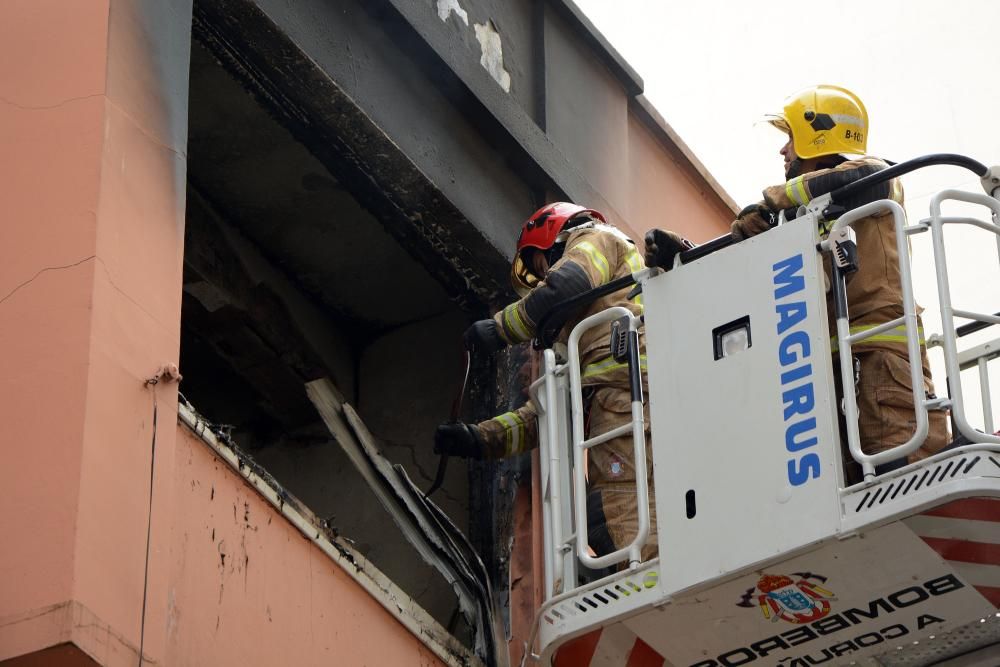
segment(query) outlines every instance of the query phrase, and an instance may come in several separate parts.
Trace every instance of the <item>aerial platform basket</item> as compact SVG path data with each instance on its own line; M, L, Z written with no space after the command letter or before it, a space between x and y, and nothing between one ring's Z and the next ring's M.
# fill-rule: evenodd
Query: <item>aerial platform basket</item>
M847 665L930 665L963 653L967 665L1000 665L1000 437L994 434L987 362L1000 356L1000 340L957 351L963 332L1000 324L1000 316L953 308L944 249L946 225L978 226L1000 251L1000 202L995 197L946 190L933 198L930 218L909 226L900 205L885 199L848 212L835 209L840 190L812 201L794 220L736 245L722 240L683 254L669 272L650 270L635 275L643 290L644 322L620 308L583 320L572 333L564 363L550 348L543 353L543 373L531 390L540 410L546 590L526 659L554 665L661 665L684 667ZM645 332L659 557L644 563L639 555L650 517L644 476L635 483L641 535L617 552L596 556L588 548L583 462L586 449L600 446L609 434L584 436L577 342L583 330L617 320L621 330ZM854 393L837 400L834 363L846 377L853 377L852 346L868 336L903 330L911 359L920 359L920 342L908 260L908 236L924 232L932 233L944 333L933 341L943 348L951 395L941 398L925 395L918 362L913 365L914 436L891 451L871 456L860 451ZM904 292L902 318L862 334L849 331L845 281L852 257L850 225L878 211L894 216ZM952 414L956 446L907 466L898 461L924 443L930 409ZM976 429L967 418L959 374L965 368L980 372L986 423ZM634 372L632 431L639 470L645 453L641 382ZM941 203L952 198L984 207L990 220L943 216ZM832 253L837 332L829 332L824 253ZM995 196L997 171L961 157ZM924 158L873 175L884 179L942 159ZM616 573L579 586L583 573L610 565ZM853 459L861 467L863 482L848 484L844 462ZM820 238L818 220L836 218L828 238ZM638 368L638 337L632 336L629 363ZM954 317L974 322L956 329ZM830 334L838 334L834 353Z

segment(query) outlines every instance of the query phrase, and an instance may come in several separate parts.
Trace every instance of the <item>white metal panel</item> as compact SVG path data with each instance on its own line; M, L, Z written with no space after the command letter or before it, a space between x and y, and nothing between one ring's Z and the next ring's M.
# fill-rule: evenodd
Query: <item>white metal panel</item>
M837 493L841 474L822 267L812 227L790 223L654 278L644 286L652 435L663 586L666 592L682 590L833 535L841 522ZM748 315L752 345L746 351L714 360L713 329ZM691 495L696 513L688 519Z
M977 496L1000 496L1000 478L996 475L1000 464L1000 453L996 444L975 444L944 451L918 462L879 476L870 484L853 486L841 493L844 514L841 530L845 532L862 531L881 524L917 513L956 499Z
M547 664L558 647L567 641L593 630L606 627L619 620L656 607L664 603L660 580L661 571L658 558L641 564L636 570L627 570L586 585L547 601L540 611L536 623L542 664Z
M667 660L682 667L726 667L751 663L755 666L847 665L865 658L925 645L932 638L993 615L993 607L967 580L902 524L897 522L858 537L831 541L822 548L693 594L680 596L663 607L626 620L624 624ZM957 653L973 648L953 638L951 650ZM929 664L921 661L900 664Z

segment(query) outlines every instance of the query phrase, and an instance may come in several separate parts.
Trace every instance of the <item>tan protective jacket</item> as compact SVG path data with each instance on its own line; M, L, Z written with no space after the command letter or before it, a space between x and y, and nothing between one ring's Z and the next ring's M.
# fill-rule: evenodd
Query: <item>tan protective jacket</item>
M643 259L631 241L617 229L607 224L597 224L577 231L571 231L563 256L550 268L550 276L566 263L574 263L582 270L592 288L644 269ZM526 451L537 446L537 409L531 400L518 409L473 426L485 446L487 458L499 458ZM608 386L628 389L628 364L615 361L610 354L610 327L603 326L591 329L580 340L581 378L583 386ZM494 317L501 335L510 344L528 341L534 337L538 323L528 315L530 294L499 311ZM642 312L641 294L631 301L625 299L631 288L625 288L595 301L570 316L556 340L565 344L573 327L585 318L614 306L624 306L639 316ZM543 281L532 290L532 294L544 288L547 283ZM640 360L645 372L645 355ZM640 330L640 345L645 340Z
M902 316L902 287L899 266L899 258L892 214L884 213L859 220L853 224L857 240L860 270L848 276L847 295L851 333L857 333ZM806 204L813 198L888 167L884 161L872 156L844 162L832 168L817 170L792 179L783 184L768 187L763 192L763 204L773 212ZM897 178L869 189L842 203L850 209L872 201L887 199L903 204L902 186ZM869 349L891 349L905 354L905 331L900 327L855 344L854 349L860 352ZM768 228L757 220L745 219L739 230L746 235L753 235ZM831 337L835 337L836 329L833 308L828 308ZM826 221L820 231L822 238L826 238L834 221ZM758 216L747 208L748 216ZM923 345L922 330L919 337Z

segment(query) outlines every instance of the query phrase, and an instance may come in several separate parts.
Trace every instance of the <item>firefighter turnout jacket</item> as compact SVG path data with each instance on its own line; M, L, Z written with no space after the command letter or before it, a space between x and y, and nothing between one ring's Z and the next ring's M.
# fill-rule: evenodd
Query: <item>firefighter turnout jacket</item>
M913 435L915 419L904 327L900 326L854 344L851 349L859 359L861 370L857 384L862 450L871 455L905 442ZM847 277L847 296L851 334L860 333L902 316L902 285L893 216L887 212L864 218L853 223L859 253L859 270ZM805 205L813 199L887 167L885 161L872 157L862 157L801 175L784 183L763 189L763 202L744 209L732 227L735 237L748 237L771 227L761 214ZM903 204L902 186L897 178L865 189L842 204L847 211L877 200L888 199ZM929 436L925 444L910 460L923 458L941 449L948 439L944 412L931 411ZM924 345L923 328L919 328L925 391L932 396L933 388ZM831 306L828 310L832 351L837 351L835 316ZM819 231L824 239L835 221L825 221Z
M501 337L510 345L533 339L540 319L560 301L645 268L642 258L629 238L612 225L598 223L579 230L570 230L563 255L550 269L544 279L529 294L498 312L494 317ZM529 401L521 407L474 426L489 458L498 458L520 453L537 446L537 411L533 402ZM610 332L605 326L587 331L580 340L581 380L584 387L606 387L629 391L627 363L615 361L610 352ZM624 306L637 315L642 313L641 294L630 301L625 298L630 289L626 288L595 300L571 315L560 331L556 341L565 344L574 326L586 317L614 306ZM607 477L594 464L603 458L601 451L605 446L591 451L591 482ZM618 481L634 480L634 471L623 471L612 477ZM631 406L615 403L611 408L628 412ZM621 468L607 464L604 469L619 472ZM645 339L640 332L640 344ZM640 363L646 363L644 353Z

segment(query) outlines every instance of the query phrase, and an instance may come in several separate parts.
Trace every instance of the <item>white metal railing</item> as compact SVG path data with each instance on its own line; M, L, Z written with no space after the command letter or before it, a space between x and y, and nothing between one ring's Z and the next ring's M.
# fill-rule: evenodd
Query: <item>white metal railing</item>
M625 307L613 307L586 318L573 328L568 341L568 365L570 377L570 400L572 420L572 439L577 559L586 566L595 569L627 561L634 567L641 562L641 550L650 533L650 520L643 406L641 400L632 400L632 422L585 440L579 341L584 332L592 328L607 324L618 319L627 318L630 332L638 331L640 319ZM608 554L597 557L590 555L587 526L585 462L585 451L631 432L633 440L638 532L630 543Z
M903 297L903 316L863 331L852 333L848 316L838 317L836 321L840 370L844 385L848 386L853 373L853 344L903 326L909 360L915 419L914 432L907 441L875 454L867 454L861 450L859 430L857 398L854 392L844 390L843 402L849 451L854 459L861 464L864 476L869 478L875 475L875 466L904 457L918 449L926 438L929 426L928 409L950 408L959 431L972 442L987 443L1000 443L1000 438L992 435L992 417L987 411L987 433L975 430L966 419L959 373L963 366L957 348L957 335L954 320L955 316L988 323L1000 323L999 316L953 308L944 249L943 224L965 224L975 226L997 235L998 259L1000 252L1000 202L993 197L947 189L933 197L931 203L931 217L917 225L908 227L903 207L891 200L877 201L852 210L840 217L831 228L831 237L839 230L871 215L888 211L893 217ZM909 260L908 235L931 230L938 291L942 320L942 335L934 337L934 343L943 347L947 378L950 388L950 398L927 398L924 388L920 335ZM994 224L967 217L945 217L941 215L941 202L950 199L983 205L992 211ZM980 380L984 390L984 401L989 402L989 383L983 358L980 369ZM822 202L809 211L817 216L822 207Z
M970 425L966 416L960 373L961 365L957 348L957 338L954 316L1000 325L1000 318L995 315L955 309L952 303L943 231L944 224L966 224L995 234L1000 263L1000 202L993 197L954 190L944 190L933 197L930 204L931 214L929 221L932 237L943 331L940 341L944 352L944 359L951 397L952 418L960 433L973 442L1000 443L1000 437L978 431ZM988 223L974 218L942 216L941 203L947 200L955 200L985 206L991 210L993 223ZM989 401L988 380L984 361L981 371L981 382L985 382L984 398ZM992 419L988 411L983 414L991 423Z
M988 364L991 360L1000 358L1000 338L978 345L959 353L958 362L960 371L976 368L980 385L982 405L984 419L984 429L986 433L995 433L997 428L993 420L991 390Z
M875 466L910 454L922 445L928 433L928 402L924 388L916 307L910 271L905 212L901 205L891 200L881 200L854 209L841 216L833 225L830 232L831 237L840 229L873 215L888 212L893 216L903 296L903 315L881 325L852 334L848 317L844 314L836 320L839 358L844 395L844 410L846 419L848 446L853 458L861 464L865 478L874 475ZM909 359L916 428L910 439L882 452L867 454L862 451L858 423L859 412L855 392L847 390L854 374L852 349L854 344L903 325Z
M544 350L540 377L531 385L530 393L538 408L542 496L546 599L576 587L579 563L595 570L626 561L634 568L641 560L641 550L650 534L650 518L644 417L642 400L633 400L631 408L632 422L589 438L585 438L582 381L579 345L581 337L587 330L627 317L630 332L637 332L642 320L623 307L614 307L584 319L572 331L568 339L567 363L558 365L554 351ZM587 522L585 460L587 451L626 434L633 437L638 532L631 542L608 554L597 556L590 555Z
M541 375L531 386L530 391L538 410L542 510L546 599L576 586L577 570L573 547L575 535L573 530L571 504L566 496L570 489L570 452L568 448L569 412L567 366L558 364L553 350L547 348L543 351Z

